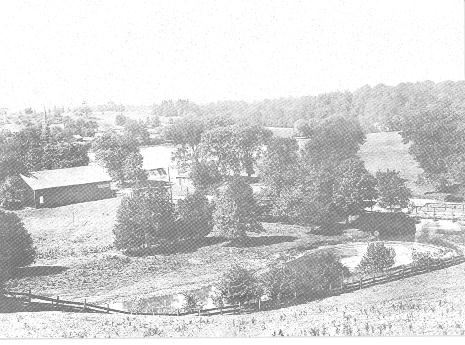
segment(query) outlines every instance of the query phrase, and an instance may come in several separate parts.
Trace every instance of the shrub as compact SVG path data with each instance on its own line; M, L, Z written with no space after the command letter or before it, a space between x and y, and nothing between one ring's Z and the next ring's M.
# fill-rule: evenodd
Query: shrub
M377 272L382 271L393 266L395 262L395 258L396 254L393 248L386 247L383 242L372 242L368 244L367 250L362 259L359 265L359 269L364 272Z
M115 125L119 126L123 126L125 125L127 120L126 116L125 116L120 113L121 114L117 114L115 118Z
M32 238L25 228L21 220L16 214L0 210L0 282L9 276L12 270L18 267L26 266L34 262L36 256L36 252L33 246Z
M235 177L230 183L229 181L217 200L215 211L213 217L215 234L231 239L241 239L247 236L247 231L254 232L259 232L263 229L259 219L259 209L253 196L252 188L240 178Z
M261 277L261 283L264 291L271 300L279 302L284 299L294 297L297 293L297 274L294 270L290 268L285 265L280 265L273 267Z
M5 180L0 187L0 205L6 209L11 210L21 209L24 205L26 193L26 189L23 182L20 177L16 176L8 176Z
M430 266L435 264L439 262L440 260L438 257L429 252L422 252L415 250L417 249L412 249L412 262L413 266Z
M330 286L334 288L340 284L343 276L348 274L348 269L343 265L341 263L337 255L332 251L327 251L325 250L306 255L287 263L288 267L297 272L296 289L299 295L308 296L312 298L325 295L329 292Z
M179 200L177 209L179 217L177 224L180 238L198 238L207 236L211 231L213 226L212 215L212 208L207 198L201 193L196 192L188 196L183 200Z
M230 268L223 276L218 286L218 289L221 293L221 295L227 303L234 304L238 303L241 304L251 301L261 296L261 289L258 281L249 270L237 265Z
M148 186L142 189L135 189L133 197L125 197L118 209L116 223L113 231L115 235L115 244L118 249L138 249L148 247L149 245L177 239L179 234L175 231L174 214L174 210L166 188L162 186L155 185L153 186Z
M194 293L183 293L184 299L183 309L185 309L189 311L192 311L201 308L203 305L202 301L199 296L198 296Z

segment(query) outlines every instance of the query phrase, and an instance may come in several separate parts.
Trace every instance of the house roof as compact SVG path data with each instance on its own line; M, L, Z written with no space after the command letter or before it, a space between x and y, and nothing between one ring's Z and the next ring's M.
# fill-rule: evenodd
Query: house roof
M91 166L83 166L70 168L38 171L30 173L30 176L25 176L21 175L21 177L28 185L31 189L36 190L67 186L87 184L91 183L108 182L112 180L108 174L102 167L95 165Z

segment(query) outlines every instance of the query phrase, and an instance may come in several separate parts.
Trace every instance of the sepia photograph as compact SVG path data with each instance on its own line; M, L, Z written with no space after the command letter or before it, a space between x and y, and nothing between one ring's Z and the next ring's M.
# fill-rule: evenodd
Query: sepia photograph
M465 336L465 0L0 0L0 339L151 338L284 338Z

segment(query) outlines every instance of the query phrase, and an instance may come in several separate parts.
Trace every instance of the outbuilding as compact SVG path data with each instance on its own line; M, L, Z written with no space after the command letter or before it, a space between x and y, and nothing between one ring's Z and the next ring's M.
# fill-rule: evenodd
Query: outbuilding
M38 208L45 207L56 207L71 204L92 201L114 197L115 193L111 188L111 178L104 169L96 165L61 169L47 170L32 172L27 176L20 175L27 186L26 205Z

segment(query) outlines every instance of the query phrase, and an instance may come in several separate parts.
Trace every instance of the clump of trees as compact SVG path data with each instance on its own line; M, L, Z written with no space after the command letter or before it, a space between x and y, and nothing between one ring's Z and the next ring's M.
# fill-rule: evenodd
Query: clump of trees
M142 161L139 156L139 145L137 141L131 137L124 136L114 133L106 133L94 142L92 148L95 153L96 158L99 163L104 166L112 178L123 184L126 180L125 176L127 176L131 179L135 176L128 171L135 168L138 172L142 167Z
M224 300L230 304L241 304L255 302L265 294L273 303L277 304L298 298L313 299L328 294L331 288L335 288L341 284L341 280L344 274L348 274L348 270L340 262L338 257L333 252L324 252L313 255L310 263L305 265L294 264L294 262L282 263L270 267L266 271L259 274L245 268L237 264L228 269L220 281L217 285L219 292L219 299Z
M236 177L226 184L220 194L216 201L215 210L213 215L214 233L219 236L240 241L246 237L248 232L261 232L263 229L258 217L258 206L254 198L252 189L243 178Z
M0 134L0 199L2 204L8 208L17 208L22 207L23 202L22 197L23 191L19 181L19 174L27 175L29 172L50 169L54 169L67 168L86 165L89 163L88 152L89 146L70 142L66 137L59 135L55 135L48 130L48 127L42 127L30 125L18 133L4 133Z
M387 269L393 266L395 262L395 258L396 254L394 249L386 246L383 242L372 242L368 244L367 250L362 259L359 265L359 269L363 272L366 272L370 273L375 272L379 272Z
M175 239L176 233L174 226L175 217L173 206L166 188L159 185L133 190L133 196L124 198L117 212L116 223L113 230L115 237L115 244L118 249L137 249L146 248L152 245L166 242Z
M299 152L297 143L294 139L274 138L269 144L260 168L261 177L267 188L267 195L271 205L271 215L286 222L305 224L325 224L347 219L351 216L363 213L366 208L372 206L376 201L377 195L375 179L365 168L363 163L356 154L364 139L364 135L360 128L354 121L341 118L337 118L321 122L311 133L303 150Z
M192 176L202 184L209 176L220 175L224 178L233 175L246 174L251 177L255 172L257 161L262 157L264 145L271 136L271 132L261 126L246 124L234 124L229 120L222 117L206 118L198 118L187 116L166 129L165 138L177 146L174 156L179 169L183 171L197 169Z
M178 219L176 225L181 237L192 239L204 237L208 235L212 231L213 227L212 212L213 214L213 205L211 205L206 196L200 192L195 192L189 195L184 199L178 201L177 210Z
M13 213L4 211L0 209L0 284L11 275L11 274L16 268L29 265L35 261L36 253L31 236L27 231L19 217Z
M118 249L129 251L136 251L153 246L166 246L184 240L205 237L212 231L212 208L205 196L196 193L179 202L177 208L172 202L167 187L159 183L153 184L147 183L134 188L133 195L124 198L117 212L116 223L113 230L115 237L115 244Z

